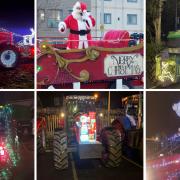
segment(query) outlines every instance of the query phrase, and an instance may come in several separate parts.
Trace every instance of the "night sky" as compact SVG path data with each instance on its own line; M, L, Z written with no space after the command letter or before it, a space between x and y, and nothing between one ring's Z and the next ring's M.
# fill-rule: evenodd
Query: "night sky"
M155 136L162 132L169 136L177 132L178 127L180 127L180 117L177 116L175 112L172 108L172 105L180 101L180 92L147 92L146 98L147 96L146 105L147 103L146 110L146 114L147 118L146 123L147 137Z
M24 1L18 0L1 0L0 15L0 28L2 28L2 27L16 33L22 34L29 34L30 32L29 28L34 27L34 0L28 0Z
M93 92L95 91L88 92L83 91L81 92L38 92L38 97L39 95L40 100L44 107L53 106L54 101L54 97L60 97L70 95L95 95L93 94L98 93L98 99L108 98L108 92ZM127 92L111 92L111 107L114 108L119 108L121 105L121 98L124 97L129 96L134 94L138 94L139 92L132 92L125 91Z
M22 91L14 92L15 91L11 92L13 91L3 92L4 91L0 92L0 105L4 105L9 103L10 102L19 100L34 99L34 92L20 92Z

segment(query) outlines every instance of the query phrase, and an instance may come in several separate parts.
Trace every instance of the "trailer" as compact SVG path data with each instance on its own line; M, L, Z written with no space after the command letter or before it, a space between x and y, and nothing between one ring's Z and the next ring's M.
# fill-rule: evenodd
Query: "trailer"
M95 88L117 88L121 86L124 88L143 88L143 34L139 34L135 33L131 35L126 31L113 30L108 32L107 32L103 38L98 40L92 40L92 46L85 49L75 49L65 50L66 46L67 40L59 40L59 44L57 39L52 41L50 38L46 38L40 39L39 46L39 55L37 59L38 69L37 79L37 83L39 88L46 88L50 86L61 88ZM115 80L119 80L119 82Z
M34 32L32 28L31 30L32 34L30 35L19 35L2 28L0 28L0 67L7 69L16 67L20 61L20 60L25 59L29 59L32 61L34 58L34 43L33 45ZM17 42L15 41L15 37L19 37L22 39Z

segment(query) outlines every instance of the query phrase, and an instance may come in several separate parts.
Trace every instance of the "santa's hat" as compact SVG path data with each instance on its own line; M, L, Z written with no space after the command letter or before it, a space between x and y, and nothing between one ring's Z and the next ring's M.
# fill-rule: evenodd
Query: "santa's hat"
M73 10L77 8L78 6L82 11L83 12L87 12L87 5L85 3L77 1L74 6L73 9Z

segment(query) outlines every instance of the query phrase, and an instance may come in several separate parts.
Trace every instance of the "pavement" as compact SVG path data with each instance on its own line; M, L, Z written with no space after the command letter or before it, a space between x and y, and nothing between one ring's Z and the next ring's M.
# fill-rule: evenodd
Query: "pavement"
M23 63L19 64L18 65L16 68L12 69L4 70L6 69L0 69L0 89L29 89L34 87L34 62L31 60L30 60L26 59L28 60L23 60Z
M65 180L121 180L119 179L126 180L136 179L140 180L143 179L143 168L139 166L135 163L131 162L127 159L122 159L122 162L120 166L116 168L106 168L102 165L100 160L98 159L89 159L81 160L79 159L77 153L69 154L69 165L68 169L64 170L56 170L53 166L53 156L52 152L48 152L50 153L45 153L39 156L37 160L37 180L60 180L58 179Z

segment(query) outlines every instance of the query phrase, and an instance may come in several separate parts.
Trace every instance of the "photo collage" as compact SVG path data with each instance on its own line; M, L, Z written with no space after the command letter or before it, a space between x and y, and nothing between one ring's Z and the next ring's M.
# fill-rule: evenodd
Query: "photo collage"
M0 160L0 180L133 180L180 180L180 0L31 0L10 0L1 0L0 15Z

